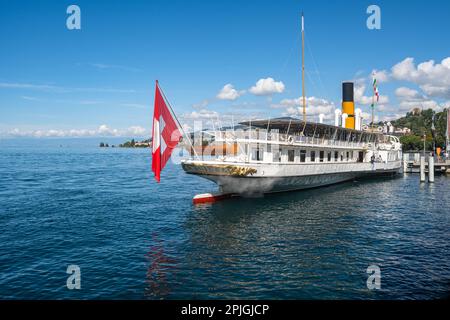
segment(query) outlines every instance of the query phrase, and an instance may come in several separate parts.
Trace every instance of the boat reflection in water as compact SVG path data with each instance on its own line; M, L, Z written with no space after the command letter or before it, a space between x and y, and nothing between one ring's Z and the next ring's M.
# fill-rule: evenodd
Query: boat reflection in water
M424 243L423 237L424 219L421 208L410 208L408 199L402 204L398 202L398 196L406 185L413 190L420 188L414 179L406 177L399 179L378 179L356 183L350 182L318 189L264 196L260 198L236 198L209 205L195 206L187 213L181 226L183 233L180 240L173 249L177 254L176 277L171 270L170 293L166 298L218 299L384 299L441 297L445 289L445 279L429 277L429 270L446 270L450 272L441 247L434 245L442 239L442 227L437 225L424 236L434 246L427 251L426 259L420 259ZM368 265L379 265L382 273L382 290L369 290L366 285ZM423 292L426 286L434 289Z
M350 271L347 266L357 264L356 258L349 250L350 243L344 247L338 244L357 232L361 220L356 218L344 203L333 203L338 198L344 197L352 183L346 185L324 188L320 193L307 191L281 194L256 198L244 198L228 200L209 206L197 207L187 221L186 226L190 236L190 245L193 251L184 262L187 268L198 268L205 271L203 277L207 277L208 289L198 282L196 292L203 292L207 289L208 293L214 297L241 298L312 298L327 287L320 288L320 283L331 276L338 277L337 281L329 285L340 291L363 280L365 269ZM323 201L329 205L335 204L334 207L323 207ZM325 193L329 200L324 199Z
M446 176L437 176L435 184L429 188L419 185L417 176L405 175L398 178L382 178L348 182L309 190L273 194L252 198L233 198L212 204L190 205L183 201L183 208L167 206L174 211L165 213L167 223L158 228L159 241L155 239L154 274L148 287L154 291L148 297L152 299L411 299L442 298L449 294L448 283L450 276L450 250L448 239L449 221L447 217L448 199L436 196L436 190L450 193L450 185ZM367 267L377 265L381 270L381 290L368 290L366 283L368 278ZM196 186L193 180L189 179L191 194L209 185ZM169 266L164 262L170 260Z

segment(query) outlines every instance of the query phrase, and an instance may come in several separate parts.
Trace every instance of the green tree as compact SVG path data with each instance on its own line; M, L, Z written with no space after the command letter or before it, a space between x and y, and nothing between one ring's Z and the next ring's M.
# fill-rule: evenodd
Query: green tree
M431 108L418 113L408 112L405 117L392 121L392 124L396 127L406 127L411 129L411 135L402 137L400 139L403 145L403 150L423 150L423 135L426 134L426 146L427 150L431 150L433 147L433 138L431 128L433 115L435 115L435 143L436 147L445 147L445 135L447 114L446 111L435 113Z
M400 137L400 142L402 143L403 149L404 150L406 151L419 150L423 149L423 138L420 137L415 135L408 135Z

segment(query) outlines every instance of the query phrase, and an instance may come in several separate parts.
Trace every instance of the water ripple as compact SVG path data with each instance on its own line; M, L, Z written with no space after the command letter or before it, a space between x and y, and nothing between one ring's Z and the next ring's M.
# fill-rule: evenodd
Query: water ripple
M0 298L9 299L167 299L192 298L213 299L428 299L448 297L450 285L450 200L446 196L450 191L450 178L437 175L435 185L419 184L417 175L395 179L351 182L314 190L287 193L249 199L233 199L214 204L195 207L190 203L194 194L217 189L212 183L183 173L179 166L169 164L159 185L154 182L150 172L150 156L148 150L80 148L8 148L0 151ZM82 289L72 291L65 288L68 264L78 264L82 271ZM382 289L375 291L368 290L366 268L372 264L380 265L382 273Z

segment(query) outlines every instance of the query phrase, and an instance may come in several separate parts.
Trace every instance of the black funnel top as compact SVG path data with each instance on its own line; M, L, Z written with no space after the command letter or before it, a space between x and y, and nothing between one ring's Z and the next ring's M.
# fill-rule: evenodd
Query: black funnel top
M343 102L353 102L354 100L354 86L353 82L343 82L342 87L343 91L342 92L342 96Z

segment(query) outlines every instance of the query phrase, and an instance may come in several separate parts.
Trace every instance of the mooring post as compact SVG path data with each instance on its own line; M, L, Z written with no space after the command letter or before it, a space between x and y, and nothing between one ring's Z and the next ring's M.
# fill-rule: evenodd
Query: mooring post
M432 183L434 182L434 156L432 155L430 155L428 161L428 169L429 173L428 178L429 176L429 182Z
M420 159L420 182L425 182L425 156L421 156Z

